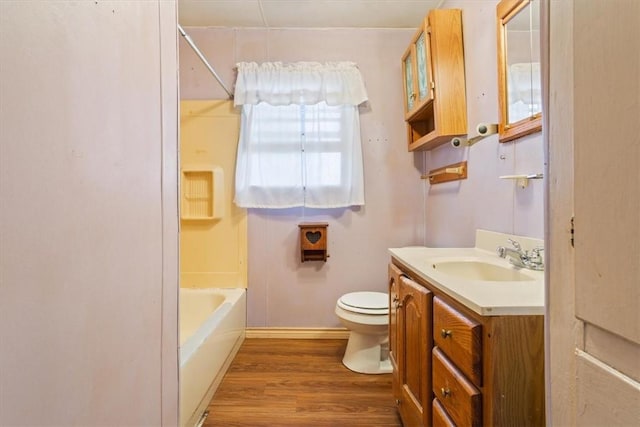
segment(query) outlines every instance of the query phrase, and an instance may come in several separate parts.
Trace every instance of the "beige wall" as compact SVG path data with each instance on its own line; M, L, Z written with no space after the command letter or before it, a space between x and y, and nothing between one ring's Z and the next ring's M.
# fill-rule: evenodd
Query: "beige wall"
M0 54L2 58L0 86L0 372L0 425L175 425L177 421L177 152L176 1L24 2L3 0L0 4Z
M215 178L218 182L214 187L210 200L217 208L213 219L182 219L188 216L189 200L186 196L186 187L183 174L181 189L180 268L180 287L247 288L247 211L233 204L233 194L237 145L240 125L240 113L233 106L233 101L215 100L217 101L181 101L180 106L180 154L181 171L216 170Z
M344 293L357 290L386 290L387 247L426 244L432 246L473 246L476 228L543 238L543 181L532 181L527 189L517 188L514 181L500 180L499 175L542 172L544 165L541 133L526 137L514 143L499 144L495 135L471 147L462 149L444 146L427 153L407 153L403 118L400 58L414 33L413 29L387 30L328 29L320 30L265 30L188 28L189 32L226 84L232 88L235 77L232 66L238 61L318 61L351 60L359 63L369 93L371 109L361 113L365 173L366 205L363 209L319 211L297 209L249 211L249 326L327 327L338 326L333 310L337 298ZM468 114L471 137L478 122L496 122L498 117L495 11L497 1L448 0L443 7L463 9ZM187 45L180 41L181 95L183 99L225 98L225 94ZM297 224L304 220L325 220L329 222L329 246L331 258L325 265L299 262L297 250ZM431 186L419 177L428 170L463 160L469 161L468 180Z

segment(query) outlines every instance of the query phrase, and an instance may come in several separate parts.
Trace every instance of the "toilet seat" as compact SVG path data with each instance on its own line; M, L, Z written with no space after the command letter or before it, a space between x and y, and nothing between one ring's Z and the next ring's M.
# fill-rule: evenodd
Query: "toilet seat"
M356 313L378 315L388 315L388 294L380 292L353 292L343 295L338 301L338 306L344 310Z

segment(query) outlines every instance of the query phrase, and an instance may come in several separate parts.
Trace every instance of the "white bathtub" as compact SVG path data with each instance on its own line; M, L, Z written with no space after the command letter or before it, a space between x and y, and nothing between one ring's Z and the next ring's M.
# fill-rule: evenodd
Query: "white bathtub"
M197 423L220 383L229 365L245 337L246 317L246 300L245 289L191 289L181 288L180 294L180 426L193 426Z

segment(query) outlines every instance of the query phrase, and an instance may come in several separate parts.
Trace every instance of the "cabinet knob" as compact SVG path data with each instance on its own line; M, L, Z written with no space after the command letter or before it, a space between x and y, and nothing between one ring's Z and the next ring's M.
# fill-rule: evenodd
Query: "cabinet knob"
M452 394L451 393L450 389L446 388L441 388L441 393L444 398L448 397Z
M395 403L396 405L400 405L401 402L400 399L395 399Z
M415 93L411 93L410 95L410 99L414 100L416 98L416 94Z
M450 330L443 329L442 328L441 333L442 338L446 339L447 337L451 337L452 335L452 331Z

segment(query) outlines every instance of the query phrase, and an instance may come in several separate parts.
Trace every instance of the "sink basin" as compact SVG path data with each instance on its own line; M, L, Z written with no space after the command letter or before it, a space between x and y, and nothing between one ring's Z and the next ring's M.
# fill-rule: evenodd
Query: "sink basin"
M436 271L461 279L479 281L508 281L512 282L525 281L532 281L536 279L515 268L493 264L492 263L475 260L470 260L466 261L446 261L434 262L432 265Z

